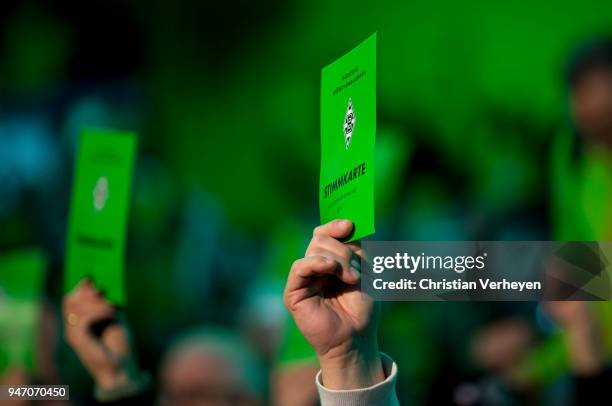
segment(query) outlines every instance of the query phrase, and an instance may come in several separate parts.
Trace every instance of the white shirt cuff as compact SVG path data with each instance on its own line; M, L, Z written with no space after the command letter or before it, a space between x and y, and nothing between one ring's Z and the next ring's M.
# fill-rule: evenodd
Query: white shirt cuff
M334 390L326 388L322 385L321 370L316 374L316 384L319 395L321 406L394 406L399 405L395 390L395 385L398 369L396 363L389 357L381 352L381 358L386 379L373 386L365 388L346 390Z

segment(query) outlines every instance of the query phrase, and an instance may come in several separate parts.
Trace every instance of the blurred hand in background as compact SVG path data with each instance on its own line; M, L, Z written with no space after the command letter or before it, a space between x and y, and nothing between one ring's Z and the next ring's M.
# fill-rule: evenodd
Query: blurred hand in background
M0 376L0 385L18 386L31 384L31 380L27 373L23 370L18 368L10 368L4 375ZM28 400L22 399L14 399L12 400L3 400L2 403L3 405L12 406L24 406L28 404Z
M586 376L595 375L601 372L605 366L605 360L603 344L599 326L597 320L588 302L578 301L550 301L546 303L546 308L549 314L560 326L566 333L566 344L572 371L579 376Z
M105 391L112 391L132 385L135 379L136 365L133 355L127 327L117 319L117 311L94 286L90 280L86 279L79 283L73 291L64 298L63 307L63 314L65 330L65 336L69 344L76 353L84 366L92 376L98 389Z

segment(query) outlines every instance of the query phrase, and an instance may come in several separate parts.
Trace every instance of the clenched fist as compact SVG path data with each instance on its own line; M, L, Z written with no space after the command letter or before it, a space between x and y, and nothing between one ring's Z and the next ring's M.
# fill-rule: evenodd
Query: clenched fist
M361 261L364 255L358 243L344 244L340 240L350 235L353 225L349 220L336 220L316 228L304 257L294 262L289 274L284 294L284 301L301 332L317 353L321 367L323 382L328 389L353 389L371 386L385 379L378 347L377 338L378 308L370 296L360 291L361 269Z

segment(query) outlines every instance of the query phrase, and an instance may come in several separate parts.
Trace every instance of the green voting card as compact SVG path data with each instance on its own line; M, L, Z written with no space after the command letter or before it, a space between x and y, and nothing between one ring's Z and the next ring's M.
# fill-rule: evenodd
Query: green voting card
M40 321L44 275L47 267L47 260L41 251L36 249L28 249L0 254L0 381L2 375L11 368L24 369L32 374L36 369L36 343L38 327Z
M352 221L356 227L350 241L375 233L374 208L374 155L376 128L376 34L374 34L348 53L322 70L321 81L321 160L319 197L321 222L325 223L335 219L347 219Z
M74 178L68 232L65 277L65 290L69 291L85 277L91 278L96 287L103 292L108 300L119 305L125 304L124 280L124 255L132 173L137 138L133 134L107 130L89 129L82 132L79 145Z

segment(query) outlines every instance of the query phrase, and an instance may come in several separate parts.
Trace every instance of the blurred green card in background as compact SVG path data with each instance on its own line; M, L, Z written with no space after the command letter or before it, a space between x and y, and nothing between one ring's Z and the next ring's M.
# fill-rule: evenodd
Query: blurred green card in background
M41 311L43 280L47 265L46 260L42 252L36 249L28 249L0 254L0 378L9 368L15 368L32 373L36 368L36 340Z
M350 52L322 70L321 83L321 160L319 197L321 224L336 219L347 219L353 221L355 229L350 241L375 233L374 210L374 155L376 128L376 35L375 33Z
M124 255L132 173L137 137L133 134L107 130L89 129L82 132L80 140L73 184L68 233L65 278L65 290L69 291L85 277L91 278L96 287L103 292L108 300L119 305L125 304L124 278Z

